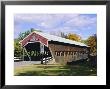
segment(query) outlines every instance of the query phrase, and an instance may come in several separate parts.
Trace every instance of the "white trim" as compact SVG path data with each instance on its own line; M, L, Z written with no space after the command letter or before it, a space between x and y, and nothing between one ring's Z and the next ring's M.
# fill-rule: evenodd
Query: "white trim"
M29 43L33 43L40 42L40 45L42 43L43 44L41 41L35 41L33 42L28 42L24 45L23 46L23 47L27 45ZM48 47L48 46L44 44L46 47Z
M22 46L23 50L23 62L24 60L24 48Z
M44 53L44 44L42 42L40 45L40 53Z
M53 57L53 53L50 47L49 48L49 49L51 53L53 59L55 59L55 56L54 58L55 55Z
M40 34L38 34L34 31L28 35L22 40L19 42L22 46L22 42L23 41L34 33L37 35L38 35ZM40 36L46 39L47 39L47 45L45 45L43 42L43 44L48 47L48 39L40 35ZM24 46L28 44L28 42L24 45L23 46ZM41 40L40 42L42 43ZM35 40L35 42L36 42L36 41Z
M31 62L31 58L27 51L25 47L23 47L25 50ZM24 55L23 54L23 56L24 56Z

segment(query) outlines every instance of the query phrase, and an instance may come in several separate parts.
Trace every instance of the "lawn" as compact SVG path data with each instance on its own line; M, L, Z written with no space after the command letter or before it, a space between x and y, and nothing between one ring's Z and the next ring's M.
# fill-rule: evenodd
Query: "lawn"
M60 65L56 64L54 65L50 64L46 65L30 65L26 66L18 67L14 69L14 75L17 76L95 76L97 75L97 71L95 67L93 67L89 66L87 62L85 62L83 63L76 64L70 65Z

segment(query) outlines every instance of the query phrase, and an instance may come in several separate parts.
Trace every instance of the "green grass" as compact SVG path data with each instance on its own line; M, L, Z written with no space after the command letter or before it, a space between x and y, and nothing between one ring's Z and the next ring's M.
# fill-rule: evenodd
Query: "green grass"
M86 63L88 62L86 62L82 63L73 65L30 65L17 68L14 69L14 75L17 76L96 76L97 74L96 68L91 67Z

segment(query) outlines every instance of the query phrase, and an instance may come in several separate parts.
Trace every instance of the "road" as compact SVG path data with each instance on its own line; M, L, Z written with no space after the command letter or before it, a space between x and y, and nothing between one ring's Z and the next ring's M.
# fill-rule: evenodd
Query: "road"
M28 65L35 64L41 64L41 61L21 61L17 62L14 62L14 67L19 67Z

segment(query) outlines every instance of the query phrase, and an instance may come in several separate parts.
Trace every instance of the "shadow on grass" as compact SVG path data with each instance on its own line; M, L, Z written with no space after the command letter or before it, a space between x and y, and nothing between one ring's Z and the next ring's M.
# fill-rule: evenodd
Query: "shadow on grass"
M96 74L96 68L91 68L85 65L72 65L58 66L59 67L56 66L52 67L54 66L49 66L49 68L47 64L45 68L45 65L43 68L42 66L40 70L36 69L38 68L36 66L35 69L33 71L29 70L31 71L26 71L21 73L17 73L16 76L96 76L97 72Z
M97 74L97 70L96 65L97 65L95 61L93 60L88 60L90 61L85 60L81 60L79 61L68 63L66 64L68 65L39 65L41 66L37 65L35 65L29 66L31 67L27 70L28 69L24 69L28 67L24 67L19 71L14 70L18 73L15 74L15 76L96 76ZM93 59L95 59L94 57Z

